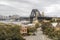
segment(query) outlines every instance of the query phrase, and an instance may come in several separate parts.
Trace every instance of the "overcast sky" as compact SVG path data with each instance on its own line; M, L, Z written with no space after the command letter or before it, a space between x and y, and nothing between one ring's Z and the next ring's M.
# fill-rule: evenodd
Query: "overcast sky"
M58 16L59 18L60 14L60 0L0 0L0 15L7 15L5 16L10 15L17 15L15 14L22 16L29 16L31 12L32 9L37 9L42 12L43 10L46 16L56 16L54 17Z

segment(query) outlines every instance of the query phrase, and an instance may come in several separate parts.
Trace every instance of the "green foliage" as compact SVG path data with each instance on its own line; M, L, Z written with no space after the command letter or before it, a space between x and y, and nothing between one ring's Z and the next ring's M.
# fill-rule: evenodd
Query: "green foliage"
M45 24L47 23L44 23L41 28L42 28L43 33L47 35L48 35L48 37L53 39L54 40L60 40L60 30L56 31L55 30L53 27L50 27L51 24L49 23Z
M38 22L37 24L36 22L35 27L38 28L40 27Z
M30 28L27 29L28 33L31 32L32 33L36 31L36 28L34 27Z
M3 24L4 25L0 24L0 40L24 40L21 35L20 32L20 26L16 25Z
M36 23L34 27L28 27L27 32L29 33L27 34L32 33L33 33L37 31L37 28L41 27L39 25L39 23Z

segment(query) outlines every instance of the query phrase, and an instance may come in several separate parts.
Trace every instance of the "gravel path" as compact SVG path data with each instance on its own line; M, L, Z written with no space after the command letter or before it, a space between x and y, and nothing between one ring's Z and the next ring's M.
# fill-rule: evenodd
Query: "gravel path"
M38 29L36 35L37 36L29 36L23 37L27 40L52 40L48 38L42 33L43 32L39 30L41 29Z

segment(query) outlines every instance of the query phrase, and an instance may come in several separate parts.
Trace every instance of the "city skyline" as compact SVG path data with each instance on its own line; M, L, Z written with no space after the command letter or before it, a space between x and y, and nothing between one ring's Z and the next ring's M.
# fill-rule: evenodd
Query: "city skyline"
M5 16L10 15L15 15L26 16L30 16L32 9L37 9L42 12L43 10L46 16L53 16L57 17L55 16L60 17L60 0L0 0L0 15L7 15Z

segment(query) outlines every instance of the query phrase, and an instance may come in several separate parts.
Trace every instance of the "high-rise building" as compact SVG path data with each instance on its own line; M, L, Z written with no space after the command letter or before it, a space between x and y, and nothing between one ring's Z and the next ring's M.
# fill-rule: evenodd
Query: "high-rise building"
M42 17L44 17L44 12L42 12Z

